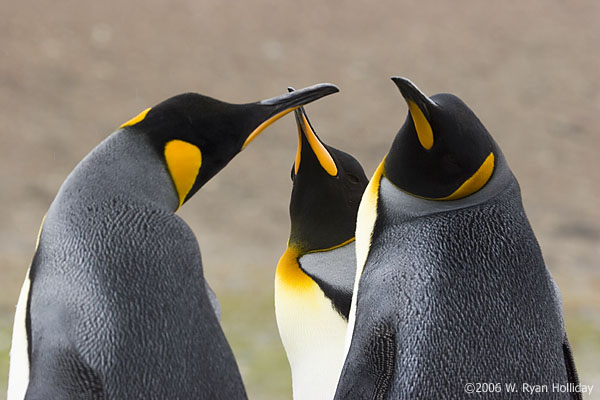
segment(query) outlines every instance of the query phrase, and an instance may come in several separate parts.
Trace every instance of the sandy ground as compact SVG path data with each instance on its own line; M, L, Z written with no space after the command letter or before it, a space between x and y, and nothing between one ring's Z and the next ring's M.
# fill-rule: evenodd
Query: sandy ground
M593 398L600 398L600 213L598 203L600 100L600 2L546 0L490 2L463 0L451 2L360 1L342 2L282 2L278 1L228 2L179 0L113 1L95 2L34 0L26 2L0 2L0 265L0 392L4 393L13 307L32 253L40 221L63 180L81 158L126 119L171 95L192 90L231 102L247 102L278 95L290 85L300 87L319 82L335 82L342 92L307 107L312 123L324 140L357 156L370 174L387 150L408 109L389 77L403 74L417 83L426 93L454 92L470 105L498 141L521 184L525 206L544 253L545 259L563 293L567 327L583 382L597 386ZM199 238L207 275L224 305L224 324L253 399L290 398L289 373L274 322L272 300L274 269L288 234L289 171L295 151L295 126L290 116L274 125L197 194L180 212Z

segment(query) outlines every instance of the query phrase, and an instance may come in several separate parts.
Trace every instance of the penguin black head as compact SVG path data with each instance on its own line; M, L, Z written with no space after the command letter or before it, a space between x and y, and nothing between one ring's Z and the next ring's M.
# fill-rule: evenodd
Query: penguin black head
M186 93L172 97L144 111L120 127L138 134L144 134L165 162L178 194L180 206L217 173L239 152L273 122L302 105L338 91L336 86L329 84L320 84L266 100L245 104L231 104L195 93Z
M449 94L437 94L430 98L425 95L409 80L401 77L392 77L393 82L397 85L408 104L409 114L404 124L399 131L385 160L384 174L394 185L415 196L436 200L453 200L463 198L479 190L488 182L494 171L497 148L489 133L472 111L456 96Z
M302 107L295 111L298 133L298 145L296 158L291 173L293 186L290 204L291 232L288 246L295 246L304 251L329 249L348 241L354 237L358 206L368 180L360 163L351 155L323 143L316 134L309 121Z

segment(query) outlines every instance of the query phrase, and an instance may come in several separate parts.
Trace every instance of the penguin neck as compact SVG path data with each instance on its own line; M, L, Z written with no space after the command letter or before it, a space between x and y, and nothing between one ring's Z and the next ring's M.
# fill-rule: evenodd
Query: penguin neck
M86 192L88 201L100 201L113 198L118 198L151 205L162 210L173 212L178 208L178 197L164 162L160 157L144 135L131 130L118 130L107 138L88 154L69 175L59 192L59 196L74 190L82 194Z
M443 201L423 199L412 195L400 189L384 176L381 179L379 190L381 210L378 212L387 223L396 223L433 214L446 212L475 206L487 202L499 196L511 185L516 185L518 191L518 184L511 171L503 154L494 142L496 162L492 176L483 188L469 196L456 200Z

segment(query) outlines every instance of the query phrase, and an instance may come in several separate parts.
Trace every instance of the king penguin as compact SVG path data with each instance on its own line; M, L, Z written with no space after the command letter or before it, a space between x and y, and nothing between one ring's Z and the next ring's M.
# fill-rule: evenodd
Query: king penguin
M560 293L544 263L540 249L523 208L519 186L499 147L474 113L456 95L438 94L429 98L407 79L394 76L394 81L408 104L409 114L366 189L359 208L356 237L357 267L347 340L347 355L335 399L430 399L499 398L529 398L530 394L522 391L523 385L565 385L578 380L563 322ZM477 383L493 383L492 389L475 393ZM555 391L548 398L570 398L572 394ZM506 384L515 384L513 392Z
M199 248L193 232L174 212L274 120L302 105L337 91L334 85L322 84L259 102L244 104L232 104L194 93L178 95L144 111L123 125L88 154L74 169L63 184L45 216L35 253L19 298L14 326L8 394L8 399L240 399L246 396L237 365L214 311L205 284Z
M275 284L275 298L276 318L281 338L291 367L293 395L295 400L332 399L343 363L345 339L356 265L354 239L356 216L361 196L368 182L367 178L359 162L349 154L323 143L316 134L309 121L303 108L295 111L298 133L297 153L291 173L293 184L290 206L291 232L286 250L277 266Z

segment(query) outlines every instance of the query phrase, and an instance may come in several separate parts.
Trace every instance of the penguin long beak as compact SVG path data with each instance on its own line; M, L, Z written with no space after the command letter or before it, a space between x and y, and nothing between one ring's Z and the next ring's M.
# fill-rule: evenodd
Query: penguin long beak
M409 109L420 143L424 149L428 150L433 147L434 139L434 135L429 120L430 114L437 104L422 92L419 88L406 78L397 76L391 78L398 88L408 105Z
M262 101L256 104L269 110L268 116L259 126L254 129L246 139L242 146L242 150L263 131L274 122L288 113L295 110L300 107L311 102L333 93L340 92L336 85L326 83L322 83L305 88Z
M306 115L304 108L302 107L295 110L295 115L298 131L298 143L297 152L294 165L294 173L297 175L303 158L303 148L313 153L323 170L331 176L337 176L338 172L337 167L333 158L325 146L320 140L314 131Z

